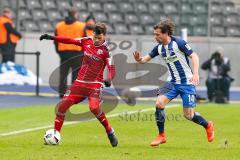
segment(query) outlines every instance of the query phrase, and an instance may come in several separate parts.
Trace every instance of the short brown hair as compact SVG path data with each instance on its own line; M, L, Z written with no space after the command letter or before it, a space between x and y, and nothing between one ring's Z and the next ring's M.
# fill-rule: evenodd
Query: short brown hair
M95 34L99 35L100 34L104 34L105 35L107 31L107 28L105 24L103 23L99 23L99 22L94 25L94 30Z
M175 25L173 21L170 19L166 19L161 21L153 27L155 29L153 30L160 29L161 29L161 32L164 33L168 33L168 35L173 35L174 29L175 29Z

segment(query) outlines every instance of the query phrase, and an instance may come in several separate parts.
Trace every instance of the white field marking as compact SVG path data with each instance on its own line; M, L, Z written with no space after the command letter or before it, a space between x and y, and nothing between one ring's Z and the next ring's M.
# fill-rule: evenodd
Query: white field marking
M37 127L24 129L22 130L13 131L9 132L3 133L0 134L0 137L13 135L17 135L17 134L30 132L43 129L53 128L55 126L51 125L47 125L45 126ZM116 117L127 112L129 114L127 115L134 114L140 112L146 112L155 110L154 106L153 108L144 109L140 109L132 111L126 111L118 113L107 115L107 119L108 118ZM97 120L98 119L94 118L92 119L81 121L65 122L64 121L64 126L69 125L81 123ZM179 104L175 104L173 105L169 105L165 108L167 109L170 108L174 108L179 106Z

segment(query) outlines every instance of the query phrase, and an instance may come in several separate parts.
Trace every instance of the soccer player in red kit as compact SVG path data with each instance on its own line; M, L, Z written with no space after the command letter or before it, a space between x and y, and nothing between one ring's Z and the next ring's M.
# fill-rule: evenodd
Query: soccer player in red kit
M78 45L83 47L84 55L82 64L80 69L78 73L78 77L65 94L62 100L58 104L58 110L56 114L54 129L60 132L63 124L66 111L73 105L79 103L88 97L90 111L94 114L101 124L104 126L111 144L113 147L117 147L118 142L113 129L110 125L106 117L104 112L100 108L100 104L101 100L100 98L101 90L104 83L106 87L109 87L115 75L115 67L112 62L112 58L109 53L107 45L105 40L106 34L106 25L102 23L96 23L94 27L94 34L92 38L86 37L78 39L74 39L66 37L58 36L53 36L46 34L40 36L40 40L46 39L47 40L53 40L61 43ZM103 72L106 65L109 71L107 80L103 80Z

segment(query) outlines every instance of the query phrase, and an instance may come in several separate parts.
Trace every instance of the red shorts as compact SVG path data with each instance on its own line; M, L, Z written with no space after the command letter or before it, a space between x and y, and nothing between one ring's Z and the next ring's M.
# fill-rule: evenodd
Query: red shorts
M75 81L74 82L66 92L64 95L63 99L67 99L73 101L75 105L76 104L82 101L87 98L89 99L93 99L101 101L101 98L100 98L102 91L102 85L97 83L87 83Z

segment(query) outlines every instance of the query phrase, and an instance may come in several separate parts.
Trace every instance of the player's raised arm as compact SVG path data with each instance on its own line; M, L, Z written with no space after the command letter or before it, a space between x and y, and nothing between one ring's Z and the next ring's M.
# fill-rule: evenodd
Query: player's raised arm
M139 51L135 51L133 54L134 57L137 62L143 64L151 60L152 59L150 55L141 56L141 53Z
M68 37L58 36L54 36L46 34L42 34L44 35L41 35L39 39L40 41L44 39L48 40L52 40L62 43L66 44L70 44L81 45L81 40L77 39L70 38Z

